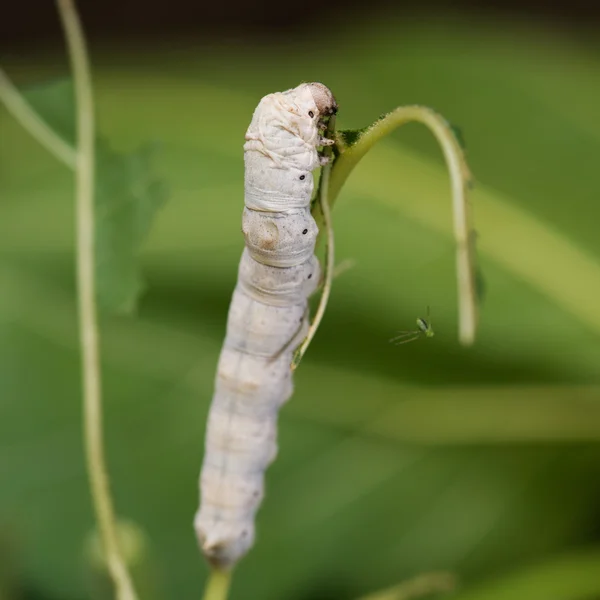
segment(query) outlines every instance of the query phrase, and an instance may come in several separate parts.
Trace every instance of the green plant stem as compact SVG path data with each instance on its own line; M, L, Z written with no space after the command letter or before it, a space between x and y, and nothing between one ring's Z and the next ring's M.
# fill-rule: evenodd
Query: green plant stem
M401 583L391 588L362 597L360 600L412 600L424 596L428 596L435 593L443 593L453 591L456 586L456 578L452 573L444 572L437 573L427 573Z
M475 338L477 322L477 306L475 280L475 260L471 234L471 219L467 193L471 180L471 176L461 147L448 123L443 117L427 107L417 106L408 106L397 108L375 123L351 146L345 149L342 142L338 144L340 154L335 161L331 173L329 195L329 200L332 207L346 180L356 165L373 146L377 142L400 126L410 122L420 122L429 128L441 146L450 174L452 192L454 223L454 232L457 249L456 257L459 312L459 340L464 345L471 345Z
M76 150L55 133L52 129L28 104L5 72L0 67L0 98L13 118L43 146L59 160L71 169L76 169Z
M330 177L333 159L331 146L325 149L324 155L329 158L329 163L323 167L322 176L320 181L317 201L322 213L323 221L327 236L325 255L325 275L318 307L313 320L310 325L307 335L299 347L295 351L291 366L292 371L298 367L314 336L324 315L330 294L335 270L335 253L334 236L329 198ZM333 137L335 130L335 114L329 118L327 138Z
M203 600L226 600L231 582L231 570L224 570L216 568L213 568L210 573L203 598Z
M104 455L102 429L101 374L99 356L99 334L97 312L95 300L94 203L95 157L94 153L95 133L94 108L89 61L82 29L73 0L56 0L67 43L75 83L77 136L76 172L77 252L77 276L80 344L82 357L84 432L88 472L94 508L110 574L114 583L118 600L136 600L136 594L127 568L120 551Z

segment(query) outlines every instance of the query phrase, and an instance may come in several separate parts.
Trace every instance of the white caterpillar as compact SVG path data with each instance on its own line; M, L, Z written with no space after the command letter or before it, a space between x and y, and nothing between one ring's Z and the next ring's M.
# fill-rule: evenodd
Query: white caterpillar
M278 409L291 397L293 387L290 366L294 350L306 334L308 327L308 298L317 288L320 277L320 267L314 251L318 228L309 211L314 184L312 173L322 162L317 149L332 142L321 137L324 119L338 110L330 89L319 83L307 83L287 91L267 95L259 102L245 137L245 206L242 223L246 246L242 254L237 283L229 310L226 336L218 366L214 395L208 418L204 459L200 479L201 502L194 524L200 546L209 560L220 567L229 567L245 554L253 544L255 532L254 517L264 495L264 471L277 454L276 434Z

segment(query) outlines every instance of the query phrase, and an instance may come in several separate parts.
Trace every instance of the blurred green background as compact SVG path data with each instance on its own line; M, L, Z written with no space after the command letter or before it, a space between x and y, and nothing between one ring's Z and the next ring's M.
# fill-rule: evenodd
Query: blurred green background
M589 600L600 597L600 174L600 42L591 32L537 25L531 20L454 13L420 18L380 17L335 27L335 19L322 17L313 35L251 43L230 38L163 40L143 44L97 38L91 46L100 131L119 149L130 150L147 141L160 142L155 163L171 194L140 254L147 286L137 318L107 317L102 321L107 450L117 509L144 529L163 598L199 598L207 570L198 552L192 528L206 416L243 240L240 230L243 201L242 138L260 97L311 80L324 81L340 103L339 128L361 128L397 105L417 103L433 107L462 130L476 184L472 197L480 265L486 282L478 340L471 349L459 347L449 186L439 149L427 131L417 125L404 127L366 157L348 181L334 210L338 260L352 258L357 265L336 280L325 319L296 378L296 393L280 414L280 456L268 471L266 499L258 517L258 543L235 573L232 599L346 600L380 589L422 572L451 569L463 582L456 599ZM0 109L0 567L0 597L76 600L90 597L83 547L93 524L82 452L79 365L73 271L73 176ZM67 61L59 44L4 53L2 65L21 87L67 75ZM397 330L410 328L429 304L436 337L397 347L387 341Z

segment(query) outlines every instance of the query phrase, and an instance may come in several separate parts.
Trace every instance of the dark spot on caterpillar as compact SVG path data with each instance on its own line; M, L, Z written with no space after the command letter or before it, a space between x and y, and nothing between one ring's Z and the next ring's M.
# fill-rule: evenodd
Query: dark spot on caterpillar
M313 118L314 117L314 113L313 111L309 111L308 113L309 117Z
M303 235L307 234L308 230L309 229L304 229L302 232Z
M311 279L312 277L312 273L308 275L308 279Z
M305 175L301 175L299 178L300 180L304 180L305 179Z
M242 534L242 538L246 538L248 534L248 531L247 530L243 530L241 536Z
M259 491L257 490L256 489L253 493L253 497L257 498L259 495Z

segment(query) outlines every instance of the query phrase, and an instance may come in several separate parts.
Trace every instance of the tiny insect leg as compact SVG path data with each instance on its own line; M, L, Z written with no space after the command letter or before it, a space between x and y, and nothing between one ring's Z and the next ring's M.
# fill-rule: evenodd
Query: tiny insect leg
M318 145L323 148L320 152L320 165L323 166L327 165L331 160L330 156L326 154L326 150L335 144L335 139L326 137L327 132L333 136L334 132L333 125L336 120L331 117L324 121L322 119L318 126L323 135L319 135L319 140ZM332 125L330 128L330 122Z
M390 339L390 343L397 345L405 343L416 340L420 337L420 332L415 330L416 331L407 331L401 332L396 336Z
M335 140L328 138L324 137L320 137L319 141L319 145L322 146L330 146L334 144L335 142Z

